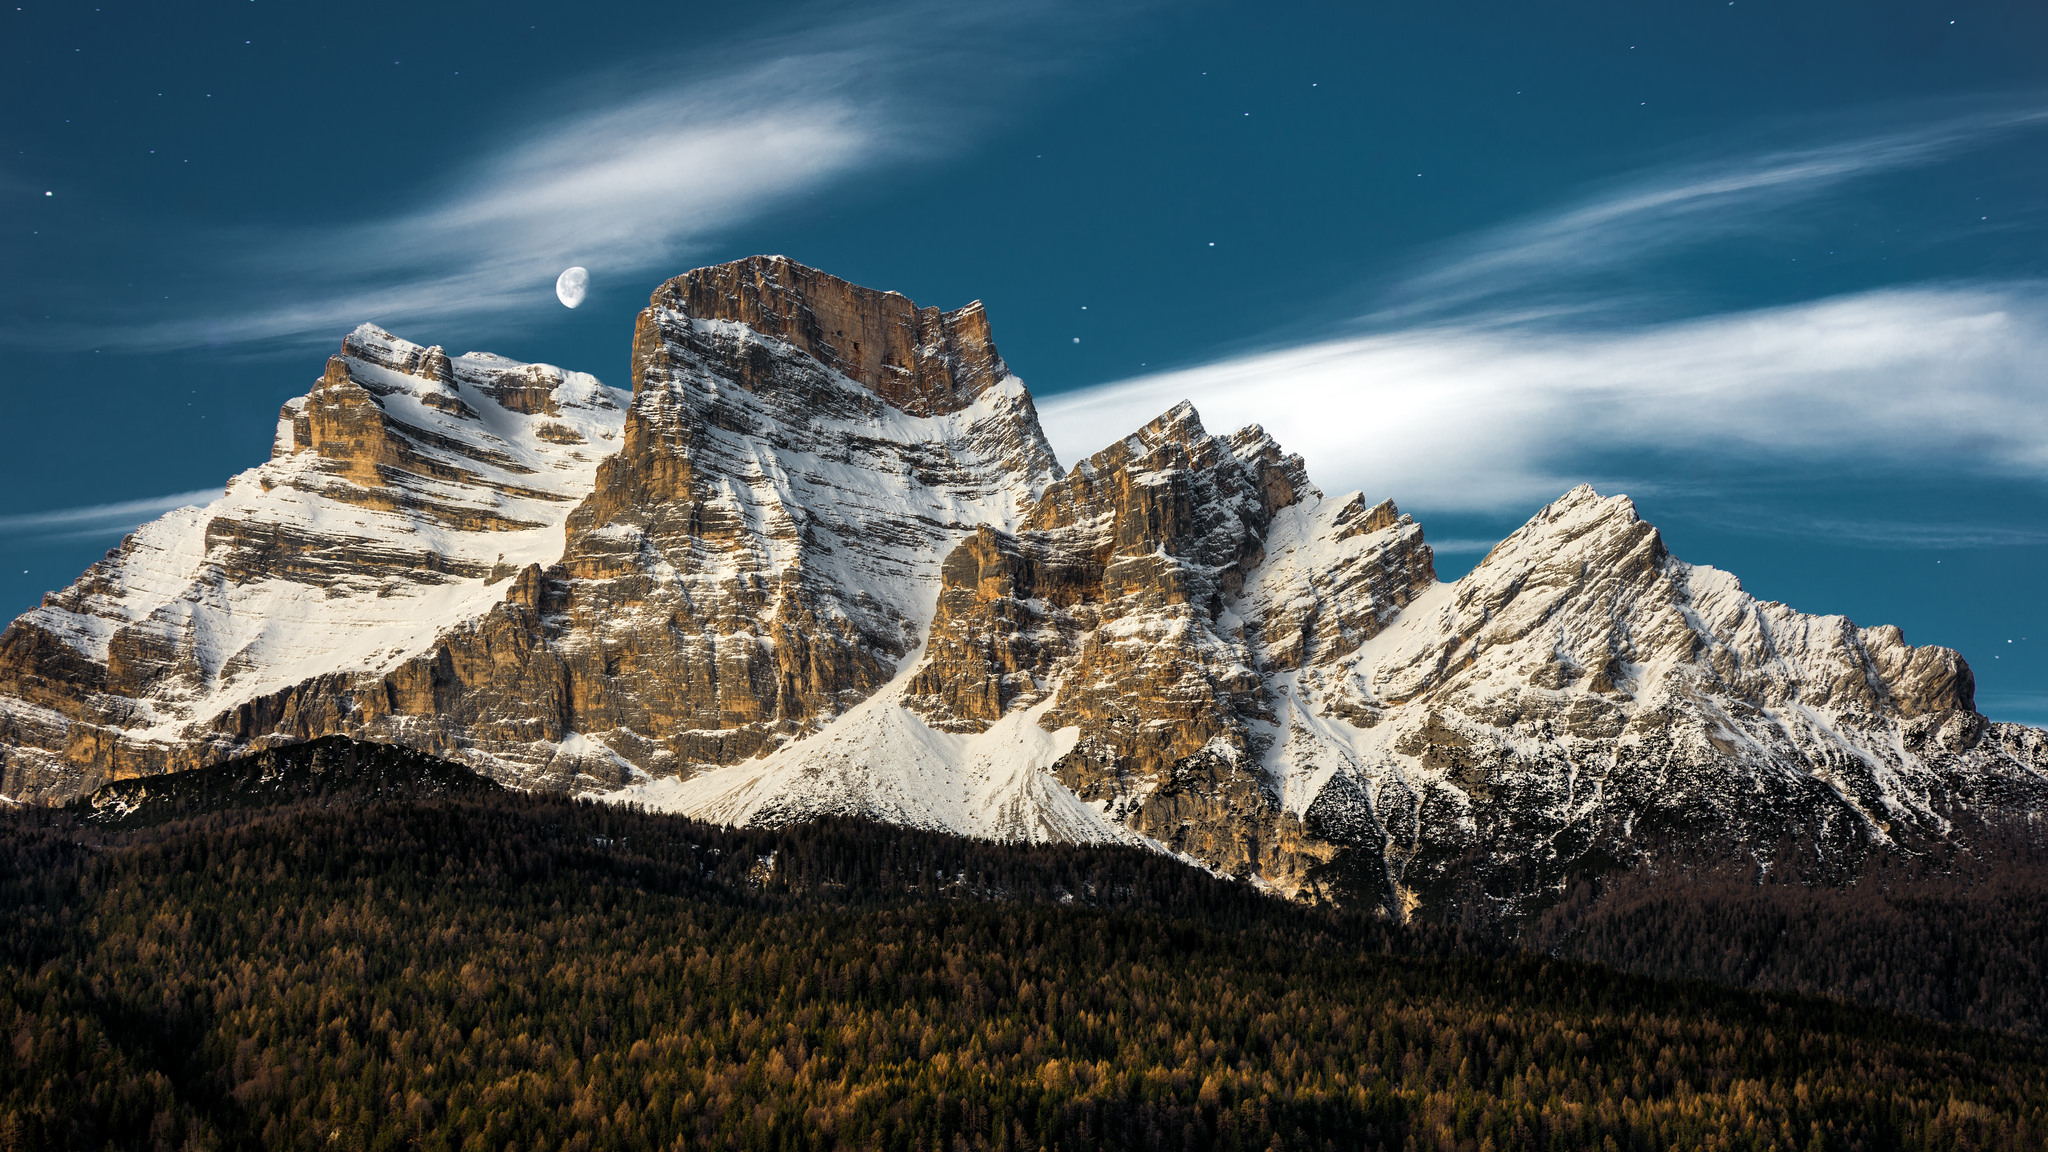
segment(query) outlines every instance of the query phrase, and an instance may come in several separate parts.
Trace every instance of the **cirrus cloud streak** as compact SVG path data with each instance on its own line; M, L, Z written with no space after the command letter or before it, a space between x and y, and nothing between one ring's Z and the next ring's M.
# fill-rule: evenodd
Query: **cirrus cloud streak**
M209 235L199 244L224 286L256 289L240 303L223 300L205 314L114 325L88 322L39 324L37 341L138 352L305 337L322 340L367 318L392 327L458 315L501 319L548 297L546 288L565 265L586 265L596 281L669 273L728 229L808 195L893 164L922 161L962 146L1031 80L1061 66L1061 51L1098 38L1142 5L1125 3L1081 13L1062 0L1035 0L997 10L903 4L722 48L714 58L672 60L610 77L579 77L573 91L599 90L580 107L508 134L477 156L407 158L374 150L347 177L415 185L417 207L377 219Z
M1404 280L1381 315L1386 321L1478 311L1539 316L1625 302L1613 299L1558 299L1563 292L1587 287L1589 276L1641 269L1660 257L1741 236L1768 237L1786 228L1788 210L1818 203L1852 183L1910 169L1928 167L2048 128L2048 110L2037 100L1942 116L1921 115L1912 127L1805 146L1685 162L1623 178L1577 204L1480 233L1447 246L1425 267Z
M124 534L138 525L175 508L206 504L220 497L222 490L216 488L190 491L139 499L0 516L0 539L23 540L65 540Z
M1301 452L1326 490L1358 488L1420 507L1494 512L1551 497L1583 479L1615 477L1616 462L1649 454L1668 462L1708 454L1781 466L1961 470L2048 480L2048 295L2037 285L1877 291L1799 305L1619 331L1555 332L1508 326L1448 326L1316 343L1051 397L1039 405L1054 445L1067 460L1095 451L1103 427L1135 428L1183 398L1192 400L1215 430L1260 421L1289 449Z

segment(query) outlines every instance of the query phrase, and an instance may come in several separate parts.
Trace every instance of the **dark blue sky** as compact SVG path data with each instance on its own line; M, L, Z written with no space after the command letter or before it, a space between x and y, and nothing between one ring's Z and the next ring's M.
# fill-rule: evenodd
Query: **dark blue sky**
M1981 707L1994 716L2048 723L2048 295L2048 9L2036 3L1480 3L1413 5L1012 5L991 16L946 7L222 3L0 5L0 388L5 390L0 608L11 615L69 579L137 522L265 457L278 404L306 389L345 330L368 318L414 340L572 366L624 384L631 318L658 280L690 267L766 250L943 307L985 299L1007 360L1036 390L1068 461L1187 394L1219 425L1256 417L1304 453L1322 485L1392 496L1425 522L1448 576L1571 482L1631 493L1681 557L1734 570L1756 594L1961 648L1979 673ZM591 299L573 313L552 299L553 275L572 262L592 269Z

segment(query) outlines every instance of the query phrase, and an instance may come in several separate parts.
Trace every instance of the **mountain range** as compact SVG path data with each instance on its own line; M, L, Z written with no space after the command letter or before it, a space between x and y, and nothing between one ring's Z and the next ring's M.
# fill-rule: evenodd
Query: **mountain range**
M413 748L519 788L585 793L730 824L775 825L845 815L996 840L1143 845L1288 896L1385 908L1513 912L1581 873L1631 865L1680 844L1766 859L1789 842L1822 862L1958 839L1978 822L2048 804L2048 733L1977 714L1970 668L1957 652L1751 597L1731 574L1678 561L1628 499L1577 487L1540 510L1458 581L1439 581L1422 527L1388 501L1320 492L1304 463L1256 426L1216 435L1183 403L1062 470L978 303L945 313L772 256L690 271L658 287L635 325L628 392L579 372L414 344L367 324L347 336L310 392L283 405L270 460L231 479L219 500L155 520L0 634L0 792L15 801L72 800L114 782L205 767L287 744L336 736Z

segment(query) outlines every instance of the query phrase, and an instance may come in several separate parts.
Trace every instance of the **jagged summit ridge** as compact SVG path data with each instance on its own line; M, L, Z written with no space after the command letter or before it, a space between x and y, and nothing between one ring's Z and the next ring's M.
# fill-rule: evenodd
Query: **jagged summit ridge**
M867 289L780 256L759 256L692 271L666 282L654 292L635 339L635 379L659 370L639 365L639 357L660 355L664 324L672 331L677 315L696 321L707 343L728 347L718 336L774 339L799 350L914 416L930 416L956 412L1010 374L994 346L985 312L979 300L951 312L919 307L900 293ZM747 385L757 380L742 338L730 344L726 362L735 378Z
M450 754L514 782L560 787L616 783L638 772L685 773L755 755L826 723L892 676L929 617L942 554L981 524L1011 526L1058 470L1024 386L1000 362L978 307L943 314L776 259L757 258L680 277L639 318L631 402L586 376L475 353L454 359L367 325L351 334L311 392L284 405L271 463L251 477L267 502L245 516L152 524L123 547L150 557L175 544L180 555L138 568L100 600L66 616L26 617L8 632L0 737L11 795L66 794L110 778L194 766L273 743L339 733ZM192 567L226 533L250 543L206 571L224 618L302 647L298 659L166 708L171 688L122 678L120 654L86 648L87 665L53 686L47 673L68 668L52 638L114 631L128 617L156 612L140 568ZM221 629L172 624L165 683L216 678ZM300 491L335 511L318 531L300 531L291 512ZM271 607L277 598L320 598L324 633L301 610ZM335 651L320 635L375 638L373 652ZM862 337L839 353L819 331L828 321ZM381 614L403 616L402 633L371 627ZM590 405L602 406L603 428L578 424ZM90 596L98 569L68 595Z
M623 781L634 772L683 776L764 753L823 727L892 678L917 645L936 598L940 560L957 540L984 525L1011 526L1058 470L1024 385L1005 370L961 403L900 406L887 391L847 376L812 351L734 321L710 320L665 305L660 291L636 328L635 397L619 452L601 467L594 492L570 519L562 562L552 571L538 646L561 689L543 744L559 741L554 731L582 733L614 759L594 766ZM763 266L789 277L773 294L784 318L813 306L791 286L839 301L852 287L793 265L755 260L702 272L694 283L754 285ZM881 295L857 290L884 315L896 305Z
M1762 854L1793 834L1836 856L1948 834L1955 813L2018 810L2048 802L2048 736L1976 715L1968 665L1954 652L1748 597L1731 575L1678 562L1629 500L1578 487L1538 512L1458 582L1439 582L1423 529L1390 502L1322 494L1305 467L1257 426L1217 435L1184 403L1063 471L1044 440L1029 392L1000 359L978 304L944 313L771 256L691 271L657 288L635 326L630 396L575 372L413 344L369 325L350 334L313 389L283 406L270 462L234 480L219 503L162 518L0 636L0 789L19 798L74 796L110 779L195 767L263 748L341 734L453 757L509 784L602 793L741 824L848 814L1005 839L1139 842L1288 894L1376 903L1399 915L1421 906L1515 909L1579 868L1626 861L1688 836Z
M180 509L140 529L74 583L16 621L0 639L0 786L10 795L68 794L112 778L174 770L220 759L239 742L220 719L312 677L388 671L432 641L437 620L481 612L503 595L508 574L558 552L561 525L617 438L627 397L587 375L475 353L452 358L366 324L351 333L311 391L283 406L269 462L232 478L221 497L205 507Z
M2047 797L2038 732L1986 722L1972 711L1968 665L1950 649L1908 647L1895 628L1860 629L1842 617L1815 617L1750 597L1729 574L1676 561L1626 497L1604 498L1582 486L1540 511L1458 582L1430 586L1368 642L1275 679L1298 722L1277 753L1292 764L1338 765L1348 792L1371 799L1360 835L1387 859L1387 900L1450 899L1452 888L1488 871L1460 864L1478 854L1551 884L1588 859L1625 859L1665 843L1704 839L1764 853L1795 829L1825 854L1944 832L1959 809L1991 810ZM1340 730L1305 719L1318 714L1347 719Z
M1500 677L1491 649L1528 648L1529 662L1514 665L1525 682L1554 690L1578 684L1596 695L1629 695L1682 668L1695 670L1719 694L1770 707L1800 704L1912 717L1973 710L1973 681L1967 665L1952 649L1909 647L1896 628L1859 629L1843 617L1814 617L1748 596L1732 574L1677 561L1627 496L1604 497L1582 485L1543 509L1488 554L1463 581L1440 621L1456 619L1456 625L1431 631L1412 651L1392 651L1357 684L1360 695L1395 703L1461 679L1477 684L1476 668ZM1425 657L1445 641L1451 650Z

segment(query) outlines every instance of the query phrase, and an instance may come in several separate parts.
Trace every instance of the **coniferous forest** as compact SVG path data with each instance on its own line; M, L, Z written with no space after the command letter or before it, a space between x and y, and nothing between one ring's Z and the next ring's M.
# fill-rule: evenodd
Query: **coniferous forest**
M1519 930L1516 943L1531 949L1592 960L1641 974L1706 980L1761 989L1817 994L1955 1023L2048 1036L2048 861L2039 828L2025 823L1963 830L1968 852L1949 845L1871 856L1848 876L1818 876L1795 859L1757 863L1680 861L1582 881Z
M2048 1145L2048 1045L2038 1040L2040 979L2013 954L2042 921L2021 853L1988 880L1892 875L1886 897L1849 900L1721 876L1679 902L1643 879L1577 891L1531 930L1551 948L1706 982L1649 978L1451 930L1287 904L1142 850L1001 846L848 821L745 832L444 777L411 789L347 763L316 776L276 765L194 777L149 798L0 817L0 1148L865 1149L1616 1149L2038 1149ZM1901 948L2006 915L1983 956L1951 948L1934 976L1874 942L1923 905L1937 910Z

